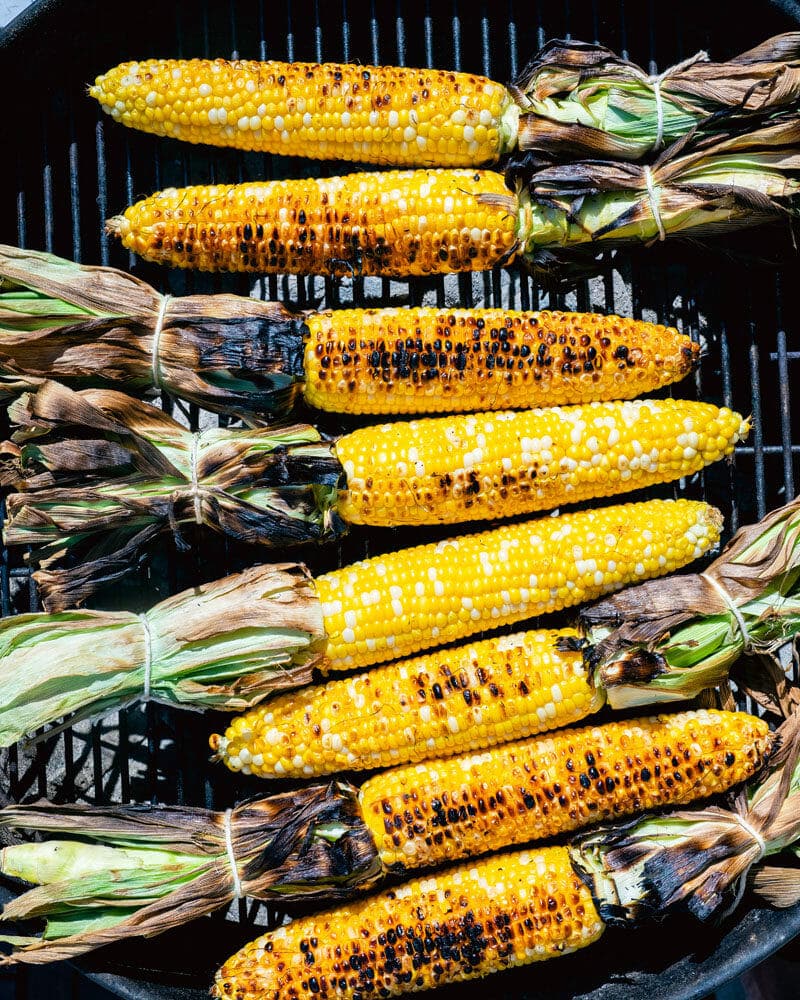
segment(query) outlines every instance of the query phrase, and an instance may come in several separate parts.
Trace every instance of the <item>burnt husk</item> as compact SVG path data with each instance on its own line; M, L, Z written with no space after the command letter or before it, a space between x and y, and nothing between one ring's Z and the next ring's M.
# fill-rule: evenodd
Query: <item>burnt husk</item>
M164 297L139 279L112 268L82 266L42 253L0 245L0 293L9 282L103 314L80 316L69 324L54 314L52 323L35 330L24 317L5 310L0 296L0 394L14 395L53 377L75 389L96 386L138 394L162 390L210 410L237 415L248 422L287 414L302 390L304 342L308 332L301 313L292 313L279 304L229 294Z
M687 911L702 921L721 918L731 912L741 899L749 878L751 886L773 905L785 907L800 899L800 870L791 859L785 864L761 864L767 857L778 856L800 838L800 716L794 714L778 730L767 775L760 773L744 788L729 796L726 807L714 806L638 818L625 823L599 827L572 839L569 849L573 867L591 890L602 920L610 924L628 925L650 918L662 918L672 911Z
M114 845L147 845L198 857L202 869L188 883L137 909L135 913L114 926L47 941L36 941L0 961L35 964L58 961L131 936L153 936L229 904L237 895L226 842L225 813L184 806L55 806L44 802L10 806L0 813L0 823L11 828L44 831ZM380 858L360 814L357 789L345 783L331 783L244 802L230 811L230 841L243 895L284 904L343 898L375 884L382 876ZM34 911L42 913L37 897L43 894L35 887L12 902L2 911L5 919L19 919Z
M186 547L185 528L201 518L203 526L243 543L274 547L328 539L339 535L345 527L333 508L343 471L331 449L312 428L303 426L247 431L213 429L196 438L166 414L134 399L106 390L74 391L53 382L45 382L36 392L25 395L8 410L17 428L12 441L0 446L0 484L14 491L7 497L6 543L32 544L31 561L39 567L37 578L48 611L69 607L89 598L96 590L138 568L157 534L170 531L179 547ZM245 494L254 488L261 491L252 502Z

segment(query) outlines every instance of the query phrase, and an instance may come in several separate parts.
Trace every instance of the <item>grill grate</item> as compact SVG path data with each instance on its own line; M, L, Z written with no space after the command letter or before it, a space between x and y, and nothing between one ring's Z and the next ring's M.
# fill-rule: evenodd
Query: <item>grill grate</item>
M83 88L96 74L125 59L164 55L337 60L449 67L511 80L534 50L550 36L602 41L655 72L705 47L724 59L753 44L752 25L726 16L727 3L626 3L464 2L345 0L327 5L315 0L158 2L141 0L124 25L91 0L44 0L29 21L0 41L7 94L20 94L6 184L0 192L0 241L47 250L79 261L120 266L174 295L227 290L307 306L419 304L597 310L674 324L704 345L704 361L693 382L677 391L753 413L753 433L731 463L659 492L708 499L723 509L729 532L793 497L800 454L799 415L791 408L790 379L798 373L797 297L792 295L795 260L778 270L758 267L735 251L709 253L684 244L607 257L598 277L583 280L569 293L549 293L519 271L408 282L357 277L340 285L323 278L212 276L162 270L130 256L104 235L102 221L140 196L170 185L341 172L341 165L193 147L128 131L102 116ZM207 737L223 720L148 704L63 733L26 752L13 747L0 760L10 799L39 795L61 800L169 801L224 808L240 797L265 791L264 785L207 765ZM569 959L537 974L537 995L652 996L656 974L659 997L699 995L769 950L800 928L800 914L783 917L755 909L720 942L720 933L675 928L671 945L643 931L633 959L609 942L604 959ZM168 974L181 935L112 955L150 982L145 986L106 976L103 981L124 996L203 997L209 969L243 937L236 925L206 920L184 940L208 939L208 951L191 946L203 968ZM259 552L214 539L188 555L158 556L148 577L109 596L107 605L145 608L159 597L258 560ZM333 548L303 554L314 571L417 541L417 531L356 532ZM4 615L38 608L36 593L19 551L0 552L0 611ZM776 6L759 11L758 33L764 37L794 25ZM725 245L764 254L789 241L774 234ZM209 416L166 398L161 403L195 428ZM525 995L525 971L497 980L508 997ZM239 920L275 921L279 914L241 903ZM317 421L329 432L368 422L325 415ZM737 954L747 932L764 935L759 953ZM689 939L697 944L689 964L681 957ZM466 996L464 989L441 992L442 997Z

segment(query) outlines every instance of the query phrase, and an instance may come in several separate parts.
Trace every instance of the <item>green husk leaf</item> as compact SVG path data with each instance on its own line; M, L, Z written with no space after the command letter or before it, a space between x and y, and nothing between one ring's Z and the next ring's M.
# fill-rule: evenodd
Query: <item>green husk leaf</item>
M574 838L568 847L573 866L591 890L602 919L609 924L628 925L650 917L662 918L673 910L686 910L701 920L717 919L733 911L744 893L751 870L757 866L751 885L774 905L785 906L800 898L800 870L794 865L770 865L759 878L760 862L797 844L800 832L800 716L794 715L778 731L779 749L767 774L755 778L724 807L714 806L644 817L622 824L601 826Z
M519 148L564 160L585 157L630 160L643 158L718 115L732 111L763 114L792 106L800 99L800 33L793 32L775 37L727 62L713 63L704 51L660 74L661 132L660 136L656 78L601 45L551 40L536 54L510 88L521 111L518 141Z
M326 540L341 533L345 525L335 512L343 470L332 449L310 425L248 430L213 428L194 435L161 410L107 389L75 391L54 382L44 382L35 392L24 394L9 407L9 417L16 428L11 441L0 446L0 484L17 491L7 496L7 515L3 536L6 544L32 546L28 559L42 571L36 575L45 608L54 612L83 602L101 587L135 570L159 532L171 532L182 548L184 528L201 520L204 526L237 540L269 547Z
M210 410L238 415L248 423L287 414L302 388L304 342L308 332L301 314L290 313L282 305L233 295L165 297L139 279L113 268L82 266L50 254L0 245L0 395L16 395L53 377L74 388L97 386L140 395L160 389Z
M42 802L28 806L15 804L0 811L0 825L13 829L39 830L59 834L61 839L24 845L24 855L15 847L6 849L0 861L0 872L19 875L15 858L23 858L23 872L42 884L23 893L4 908L2 920L46 919L42 936L1 936L15 948L0 963L42 963L70 958L100 946L132 936L152 936L226 905L235 898L236 890L226 839L226 814L191 807L149 806L57 806ZM334 782L246 802L229 811L230 845L243 895L284 903L341 898L374 885L383 875L378 853L358 806L358 790L346 783Z
M798 701L785 678L781 655L800 629L800 497L767 515L761 522L742 527L703 574L674 575L652 586L649 582L621 592L582 610L579 617L585 638L582 652L596 684L605 690L610 706L620 708L655 702L687 699L727 678L732 667L745 651L772 661L760 670L749 660L736 675L737 682L757 699L788 714Z
M141 616L132 613L79 610L48 614L26 614L0 619L0 746L6 746L67 715L69 725L79 719L95 719L144 697L149 673L149 698L186 708L242 711L255 705L273 691L309 682L314 665L323 657L326 639L322 611L312 583L303 565L289 563L255 567L168 598Z

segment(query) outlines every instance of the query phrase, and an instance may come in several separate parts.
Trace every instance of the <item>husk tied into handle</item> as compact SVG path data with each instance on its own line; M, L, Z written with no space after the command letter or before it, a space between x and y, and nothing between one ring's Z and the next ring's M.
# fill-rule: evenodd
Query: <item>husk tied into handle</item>
M572 840L569 848L572 864L592 892L602 920L610 924L631 924L650 917L662 917L672 910L687 910L702 921L723 916L734 910L749 883L770 905L787 906L800 901L800 870L785 856L786 864L764 866L763 860L787 850L800 853L800 716L795 714L778 730L778 748L767 774L756 778L725 807L714 806L644 817L624 824L601 826Z
M308 684L314 665L323 658L326 640L321 603L303 565L290 563L255 567L167 598L144 614L80 610L49 614L25 614L0 619L0 746L6 746L73 712L66 726L80 719L96 718L145 697L186 708L242 711L255 705L274 690Z
M772 38L724 63L711 62L705 51L653 75L601 45L572 41L553 40L546 43L527 65L510 88L521 111L518 142L519 150L536 152L554 159L598 158L616 160L637 160L652 154L710 118L729 111L763 114L796 105L800 97L800 32L789 32Z
M531 269L558 276L589 267L601 248L633 242L651 243L679 236L695 239L770 222L786 221L797 213L800 193L800 114L790 110L778 116L743 123L734 115L725 116L709 133L691 132L668 147L652 165L586 159L545 166L535 154L510 162L506 175L510 195L485 195L480 200L519 214L518 233L524 261Z
M800 497L769 514L761 521L741 528L703 574L678 575L626 589L580 611L584 657L596 685L605 690L610 706L621 709L654 702L687 699L726 680L733 667L735 681L761 702L770 687L774 689L767 702L786 715L797 702L797 694L786 679L780 656L785 646L792 644L800 628ZM744 663L734 668L743 652L763 657L760 669Z
M159 389L213 411L236 414L247 422L287 414L302 387L304 342L308 332L301 314L292 313L279 304L231 295L164 296L134 276L112 268L85 266L48 254L0 244L0 395L14 395L53 377L75 388L94 386L116 389L139 395Z
M8 903L1 914L4 921L45 919L45 931L40 934L0 936L14 950L0 962L38 964L71 958L100 946L134 936L152 936L225 906L239 895L286 902L336 898L352 894L353 886L368 887L381 877L381 864L373 843L361 822L356 789L345 783L335 782L246 802L224 813L182 806L57 806L44 802L0 809L0 826L58 834L60 839L9 846L0 853L0 872L39 884Z
M270 547L333 539L345 528L335 509L343 470L330 445L309 425L247 430L212 428L193 434L162 411L109 389L74 391L54 382L44 382L36 392L25 394L8 408L10 419L17 428L10 441L0 446L0 484L15 491L8 496L4 543L33 546L29 558L40 569L35 575L46 609L55 611L80 604L102 587L135 570L160 532L171 532L180 548L185 546L185 530L198 523L235 540Z

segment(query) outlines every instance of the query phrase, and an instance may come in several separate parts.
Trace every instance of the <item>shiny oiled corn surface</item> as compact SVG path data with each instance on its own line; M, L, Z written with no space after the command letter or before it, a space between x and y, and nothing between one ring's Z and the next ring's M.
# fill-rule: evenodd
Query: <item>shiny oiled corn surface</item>
M337 509L346 522L378 526L449 523L511 516L621 493L687 476L733 452L734 447L747 433L750 425L740 414L703 402L669 399L651 399L516 411L459 415L361 428L338 439L334 450L346 473L347 489L341 492Z
M509 192L500 173L475 170L419 170L351 174L346 176L167 189L142 200L108 222L108 229L120 237L125 247L154 262L208 271L311 274L420 275L490 269L515 253L517 221L516 200ZM478 195L495 194L505 199L501 205L483 205Z
M484 976L497 971L566 954L598 940L604 929L589 892L573 870L565 847L509 853L414 880L401 886L318 915L304 917L254 940L229 959L217 973L212 995L227 1000L291 1000L319 998L345 998L390 997Z
M566 730L474 754L394 768L368 779L360 788L361 811L387 871L422 867L572 831L588 824L667 805L682 804L722 792L751 776L763 761L771 739L766 722L743 712L697 711Z
M647 578L668 574L706 553L719 541L722 519L719 511L704 502L651 500L545 517L373 557L317 577L316 587L322 606L327 642L323 669L348 669L403 657L422 649L459 640L474 633L577 604Z
M506 88L482 76L440 70L329 63L322 64L220 59L149 59L123 63L97 78L89 93L115 121L140 130L185 141L286 155L401 165L475 166L495 162L504 151L515 144L519 112Z
M685 377L699 359L699 346L673 328L615 316L554 312L522 312L493 309L451 310L428 308L396 309L339 310L308 316L306 322L309 332L304 355L305 401L323 410L357 413L422 413L508 409L636 397Z
M338 679L273 698L268 703L232 720L224 735L211 737L211 746L228 767L263 777L309 777L423 760L489 747L572 723L599 709L606 698L591 685L580 652L558 649L557 641L578 636L574 629L532 631L498 637L388 665L345 679Z

